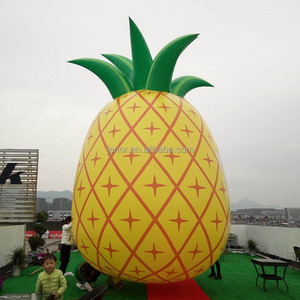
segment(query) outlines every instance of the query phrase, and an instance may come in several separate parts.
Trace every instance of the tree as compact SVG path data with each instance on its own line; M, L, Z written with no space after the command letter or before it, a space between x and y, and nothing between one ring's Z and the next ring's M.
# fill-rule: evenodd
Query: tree
M49 216L47 212L41 211L43 212L37 212L35 215L36 224L33 225L33 227L37 235L38 236L40 237L46 232L47 228L45 224L44 223L48 220Z
M48 213L43 211L41 212L37 212L35 215L35 219L36 223L33 226L34 229L36 233L36 236L29 237L28 242L32 251L36 251L37 247L42 246L45 244L44 238L43 240L41 236L48 230L45 224L49 217Z

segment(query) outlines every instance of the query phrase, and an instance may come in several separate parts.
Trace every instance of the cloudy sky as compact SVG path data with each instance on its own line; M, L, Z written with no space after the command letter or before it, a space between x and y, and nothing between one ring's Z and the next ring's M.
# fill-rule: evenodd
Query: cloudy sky
M216 87L195 89L186 95L186 99L197 109L207 122L218 145L226 176L232 203L247 198L265 205L272 204L282 207L300 206L300 98L300 0L254 0L250 1L232 0L221 1L209 0L166 1L162 0L126 0L102 1L54 0L49 1L19 0L8 1L0 0L0 149L15 148L40 149L38 189L42 191L72 189L77 164L83 141L93 119L101 108L112 99L104 85L96 76L80 67L66 63L72 59L86 57L100 58L101 53L115 53L131 57L128 16L132 18L142 31L153 57L170 41L182 35L193 33L200 33L199 37L181 54L173 76L193 75L206 79Z

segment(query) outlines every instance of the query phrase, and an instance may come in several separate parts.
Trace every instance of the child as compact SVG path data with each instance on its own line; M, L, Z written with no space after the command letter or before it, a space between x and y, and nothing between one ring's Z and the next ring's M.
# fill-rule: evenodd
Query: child
M55 269L56 265L56 256L52 254L47 254L43 259L43 263L44 271L39 274L38 279L36 285L35 293L38 295L47 296L51 294L54 295L54 299L59 300L63 300L63 294L67 288L67 282L61 270Z

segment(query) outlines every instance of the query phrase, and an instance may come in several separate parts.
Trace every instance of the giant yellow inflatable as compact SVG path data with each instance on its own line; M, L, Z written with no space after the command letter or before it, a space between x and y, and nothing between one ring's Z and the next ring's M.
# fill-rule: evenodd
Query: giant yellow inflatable
M182 51L196 38L197 34L183 36L167 44L153 60L144 38L134 22L130 18L130 27L132 51L132 60L120 55L110 54L104 55L111 63L95 59L77 59L70 62L84 67L96 74L107 86L114 100L101 110L93 121L85 139L79 161L74 187L72 210L74 236L78 247L83 257L95 268L108 275L127 280L148 283L168 283L192 278L206 271L220 256L226 245L229 231L230 211L227 186L216 144L207 125L196 109L183 98L188 91L196 87L212 85L202 79L191 76L185 76L172 80L173 71L177 60Z

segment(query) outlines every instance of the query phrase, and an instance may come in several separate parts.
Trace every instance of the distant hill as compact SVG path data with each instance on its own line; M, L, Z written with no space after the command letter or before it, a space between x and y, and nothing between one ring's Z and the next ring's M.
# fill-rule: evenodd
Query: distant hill
M236 203L230 203L231 207L231 211L236 211L237 209L241 209L258 208L274 208L278 209L280 207L273 205L268 205L266 206L256 202L252 200L247 199L243 199Z
M47 202L52 202L53 200L53 198L58 198L62 197L65 198L72 199L72 192L68 190L63 190L65 191L37 191L37 197L45 198Z

